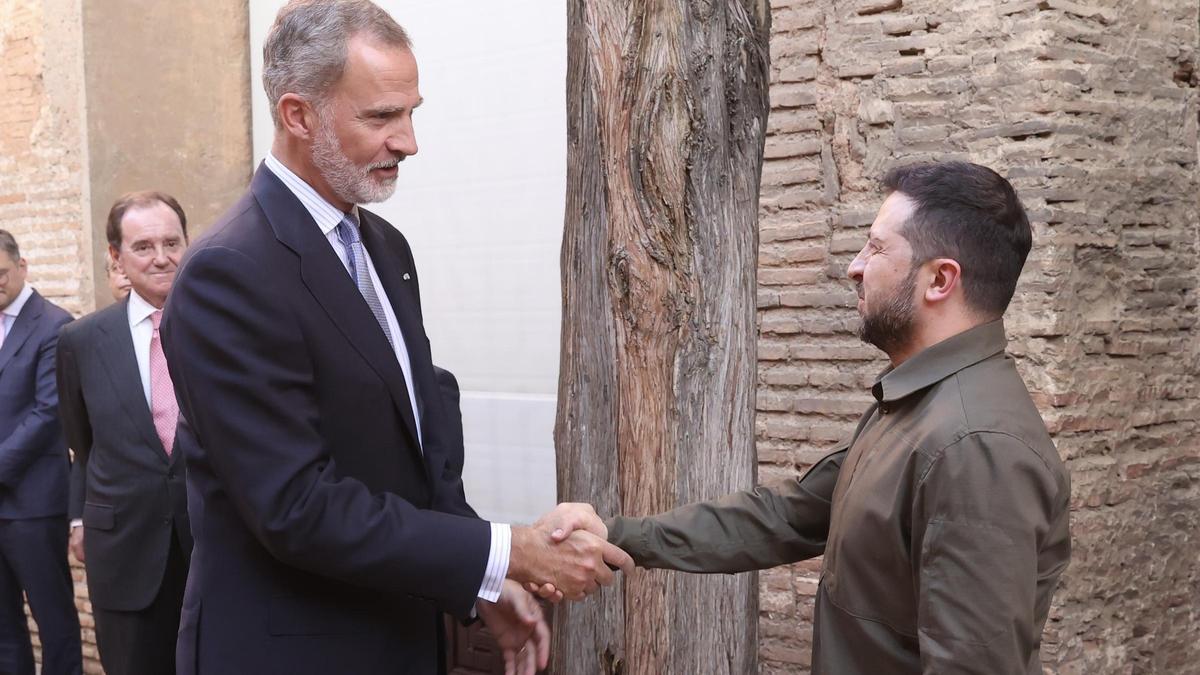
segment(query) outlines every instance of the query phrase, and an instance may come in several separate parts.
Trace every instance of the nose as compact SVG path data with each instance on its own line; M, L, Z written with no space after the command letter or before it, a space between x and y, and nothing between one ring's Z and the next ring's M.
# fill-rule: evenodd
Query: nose
M411 121L406 121L397 131L389 136L387 142L387 148L389 152L405 157L414 155L418 152L418 148L413 127Z
M865 246L851 262L847 270L847 274L850 279L858 283L862 282L866 263Z

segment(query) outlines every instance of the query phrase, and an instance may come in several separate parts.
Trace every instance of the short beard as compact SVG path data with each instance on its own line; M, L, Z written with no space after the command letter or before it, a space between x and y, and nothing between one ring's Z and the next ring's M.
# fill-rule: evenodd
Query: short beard
M890 355L908 345L912 338L915 327L915 304L913 298L916 288L917 266L913 265L909 272L893 293L878 307L869 309L868 313L863 316L858 331L859 337L865 342L873 345Z
M335 195L344 201L353 204L377 203L387 199L395 192L396 178L379 181L369 174L373 169L394 167L401 159L370 164L363 167L358 166L344 154L333 127L332 114L327 104L321 102L317 107L318 124L312 147L312 162Z

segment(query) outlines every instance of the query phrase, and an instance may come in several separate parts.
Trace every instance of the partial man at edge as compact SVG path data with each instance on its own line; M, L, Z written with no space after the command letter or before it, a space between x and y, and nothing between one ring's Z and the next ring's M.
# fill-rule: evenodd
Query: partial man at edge
M21 255L17 241L8 231L0 230L0 674L33 675L36 666L24 608L26 597L38 630L42 656L41 675L76 675L82 671L80 624L74 601L74 587L67 558L68 533L67 494L69 464L68 451L59 418L54 366L59 329L73 319L68 312L43 298L27 281L28 263Z

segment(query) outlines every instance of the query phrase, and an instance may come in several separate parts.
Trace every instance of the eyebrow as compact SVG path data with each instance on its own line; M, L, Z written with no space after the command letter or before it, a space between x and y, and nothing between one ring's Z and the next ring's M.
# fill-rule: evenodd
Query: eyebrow
M404 112L409 107L405 106L383 106L378 108L371 108L364 111L364 116L368 117L387 116ZM415 110L423 104L424 100L422 97L410 109Z

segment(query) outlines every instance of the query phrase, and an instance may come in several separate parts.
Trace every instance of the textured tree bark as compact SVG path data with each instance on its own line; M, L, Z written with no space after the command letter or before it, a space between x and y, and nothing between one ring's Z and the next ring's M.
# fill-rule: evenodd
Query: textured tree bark
M756 472L754 443L755 321L758 198L768 109L770 8L768 0L569 0L567 209L562 257L564 306L557 434L559 499L592 502L602 514L649 514L752 486ZM745 674L757 671L757 576L702 576L642 571L581 604L560 606L555 613L555 647L552 672L559 674Z

